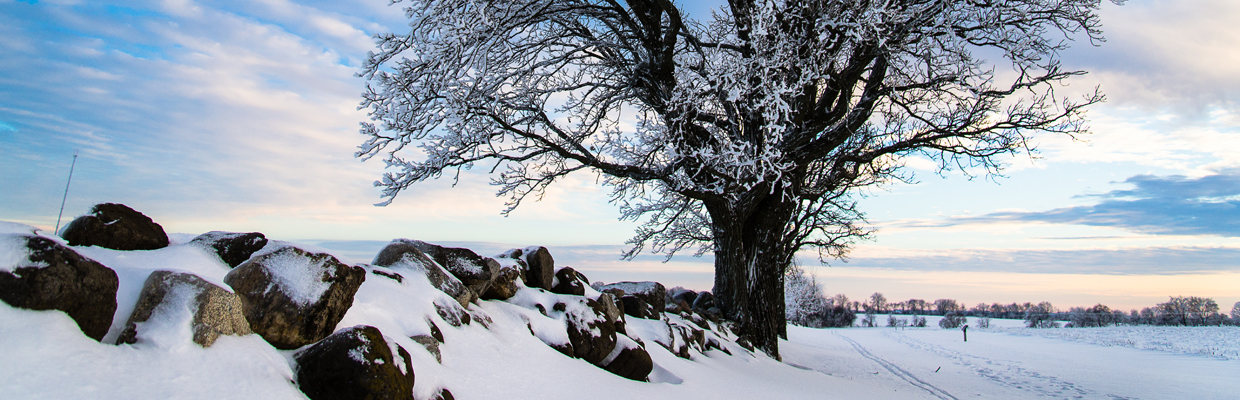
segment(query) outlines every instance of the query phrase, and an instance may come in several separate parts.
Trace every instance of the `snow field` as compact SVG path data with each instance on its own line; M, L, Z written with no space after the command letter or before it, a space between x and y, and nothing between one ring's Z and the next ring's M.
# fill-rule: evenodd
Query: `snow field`
M378 327L388 341L409 351L416 374L415 398L425 400L440 388L449 388L458 399L754 399L961 399L968 398L1231 399L1240 394L1239 329L1155 327L1023 329L1023 321L992 319L990 329L970 328L969 341L963 343L960 331L937 328L937 317L927 317L930 327L814 329L788 326L789 340L780 342L784 363L730 346L733 357L715 349L683 360L654 342L667 334L667 326L653 321L628 318L629 335L642 341L656 365L648 383L623 379L582 360L566 357L543 342L567 341L561 321L508 302L481 301L468 307L474 323L454 328L438 316L434 305L453 306L456 300L437 290L418 272L394 267L402 282L369 273L337 330L362 324ZM192 273L227 290L222 281L229 268L195 244L175 244L160 250L122 252L90 246L74 250L115 270L120 278L116 318L103 344L90 339L63 312L23 310L0 304L0 398L31 399L89 398L110 399L207 399L230 398L305 399L295 383L293 351L276 350L257 335L223 336L205 350L189 341L189 326L154 320L144 337L160 336L130 345L111 345L128 320L146 277L160 268ZM430 335L433 322L446 338L440 346L443 364L410 336ZM514 304L555 303L554 295L530 290L514 299ZM0 239L29 227L0 224ZM12 258L11 249L0 249L0 260Z

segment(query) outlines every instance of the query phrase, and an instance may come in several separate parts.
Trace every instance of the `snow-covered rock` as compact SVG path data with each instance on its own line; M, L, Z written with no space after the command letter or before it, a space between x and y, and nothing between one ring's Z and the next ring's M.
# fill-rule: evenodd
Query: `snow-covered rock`
M419 250L390 253L383 265L357 264L312 248L274 240L235 269L226 264L214 249L181 234L175 244L163 249L135 252L93 247L70 249L112 268L120 278L117 312L104 341L134 344L121 346L103 345L81 336L95 348L75 342L63 351L29 332L57 330L55 342L65 342L63 332L75 323L62 313L46 313L60 320L1 305L0 330L0 354L21 354L15 364L0 363L0 386L26 394L37 393L20 388L17 370L38 369L40 376L54 376L58 363L86 378L51 397L92 397L90 387L104 388L105 397L119 397L130 391L139 397L237 398L251 388L265 398L300 398L299 386L312 398L330 398L307 387L321 379L297 377L310 371L303 362L309 348L317 348L334 339L315 340L307 331L327 337L363 324L391 336L380 335L392 355L390 362L381 355L365 368L389 364L404 372L418 371L409 389L399 387L397 397L422 399L493 398L502 395L530 398L575 398L599 385L640 392L656 388L643 382L679 385L694 367L684 363L710 363L727 354L692 345L686 360L667 350L695 340L690 334L671 335L678 330L664 320L651 320L632 333L614 296L585 286L588 280L574 272L565 281L580 289L582 295L557 294L524 285L521 279L513 280L516 294L506 300L459 301L431 281L434 270L451 282L456 278ZM209 348L194 336L202 325L200 300L206 291L236 298L246 322L260 335L217 334ZM42 236L32 227L0 224L0 249L0 271L13 271L30 256L24 242L29 235L60 244L61 238ZM718 348L744 352L727 337L706 331L706 343L717 337ZM163 377L149 388L128 382L125 377L138 375ZM519 267L524 259L497 256L500 269ZM333 319L325 301L350 296L338 302L344 315ZM40 350L18 351L10 343L36 344ZM486 389L485 385L521 386L517 391ZM542 388L549 385L574 388L553 394ZM169 371L143 371L143 364L157 365ZM262 321L275 327L263 333L254 321ZM195 376L195 367L211 371L212 376ZM64 361L38 360L37 354L59 357ZM296 342L282 344L280 336L295 336ZM65 357L80 352L94 358L84 359ZM349 285L352 281L353 293L333 287ZM34 322L40 329L23 328ZM460 291L470 292L457 280Z
M117 339L117 344L125 343L175 341L188 339L204 347L210 347L220 335L247 335L252 333L243 313L240 299L237 295L192 274L169 271L156 271L147 278L138 301L123 331Z
M583 297L577 302L566 303L572 307L565 307L565 320L570 343L573 347L574 356L599 366L615 348L617 335L614 324L609 322L604 308L601 302L593 299Z
M625 333L624 324L624 316L623 312L620 308L620 302L609 293L599 293L597 300L601 305L605 315L607 317L608 321L614 324L618 333Z
M602 285L597 284L593 286L595 290L601 291L605 291L609 289L618 289L624 292L624 296L634 296L638 298L648 305L653 311L650 315L642 316L633 311L629 310L629 303L625 303L625 309L627 314L644 318L659 319L666 305L667 290L661 283L650 281L633 282L625 281L610 284Z
M0 234L0 261L0 299L11 306L33 310L61 310L75 321L85 335L98 341L107 334L117 308L116 298L119 281L116 272L93 260L82 256L73 250L46 237L21 234Z
M650 374L654 365L649 353L638 343L625 335L618 335L616 344L612 351L600 364L608 371L627 379L645 381Z
M224 281L240 296L246 318L252 330L279 349L294 349L317 341L330 335L353 303L354 295L366 278L366 269L344 264L331 255L323 253L310 253L295 247L285 246L255 256L226 275Z
M657 312L652 306L640 297L632 295L625 295L617 299L626 315L643 319L660 319L661 313Z
M413 399L415 376L410 354L398 344L389 342L377 328L370 326L354 326L335 333L293 356L297 363L297 379L299 387L311 400L340 399Z
M89 214L77 218L65 227L61 235L71 246L97 246L118 250L153 250L168 246L169 239L162 227L147 216L123 204L105 203L93 206Z
M585 294L585 289L588 285L585 280L577 271L570 267L562 267L556 271L553 279L551 288L549 290L554 293L581 296Z
M265 236L260 232L240 233L213 231L194 237L190 242L207 248L215 252L221 260L230 267L236 267L248 260L250 256L264 248L268 242Z
M396 271L405 270L415 271L426 276L435 288L448 294L458 301L461 306L465 306L477 299L477 294L465 286L457 277L444 271L441 266L416 247L410 239L396 239L383 248L375 257L372 264L387 267Z
M463 248L450 248L415 240L407 242L421 251L461 281L464 285L477 294L485 293L500 270L499 262L491 258L481 256L471 250Z
M551 290L555 272L554 260L546 247L538 246L534 246L521 249L512 249L502 255L509 258L520 259L525 269L523 272L523 279L526 286Z
M505 300L515 295L521 285L520 275L521 275L519 267L513 265L501 267L485 293L481 294L480 298L487 300Z

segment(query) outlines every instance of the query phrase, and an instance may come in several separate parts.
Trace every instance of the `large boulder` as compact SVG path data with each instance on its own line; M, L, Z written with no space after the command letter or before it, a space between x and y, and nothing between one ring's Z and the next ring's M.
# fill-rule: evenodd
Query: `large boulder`
M497 261L488 257L483 257L469 249L444 247L416 240L406 242L424 253L458 279L467 287L475 293L480 295L486 292L501 268Z
M147 335L147 330L158 330L158 326L166 326L170 323L180 325L188 323L192 329L192 341L204 347L210 347L220 335L246 335L252 333L242 311L241 300L237 295L192 274L160 270L151 274L145 282L141 294L124 330L117 339L117 344L127 343L131 345ZM145 324L149 321L160 321L154 325Z
M592 299L583 298L583 302L565 308L565 319L569 341L572 346L574 357L579 358L596 365L601 365L602 361L607 358L615 347L617 339L617 335L614 324L609 322L603 304Z
M65 227L61 235L71 246L97 246L117 250L152 250L166 247L169 243L168 237L161 226L145 215L122 204L105 203L95 205L89 214L77 218Z
M119 282L116 272L47 238L25 235L1 235L0 248L21 252L8 263L0 264L0 300L14 307L36 310L59 310L64 312L76 322L85 335L99 341L109 331L117 306L116 296Z
M284 247L271 252L255 256L227 274L224 280L240 296L245 316L252 330L279 349L294 349L320 340L330 335L352 304L355 293L366 278L366 272L363 268L345 265L329 254L311 253L292 247Z
M386 267L394 270L409 269L423 273L434 287L446 293L458 301L462 306L466 306L478 298L478 294L469 289L455 276L446 272L433 260L420 250L409 239L396 239L383 248L376 256L371 264Z
M540 288L550 290L552 286L555 273L554 259L546 247L538 246L522 249L514 249L506 253L519 258L525 263L524 280L526 286Z
M572 267L564 267L556 271L552 286L549 290L554 293L580 296L584 295L586 285L583 278Z
M412 399L415 376L409 353L397 344L388 342L376 327L360 325L344 329L331 335L310 347L296 354L298 387L312 400L353 399Z
M636 342L626 336L620 335L618 341L611 354L600 363L606 370L622 377L633 380L645 381L653 369L653 362L648 352Z
M247 260L252 255L265 247L268 241L261 232L239 233L212 231L195 237L190 242L214 251L221 260L230 267L235 268Z
M624 313L635 318L650 319L658 319L662 316L652 306L640 297L631 295L626 295L619 298L619 302Z
M600 293L598 300L608 321L614 325L617 332L622 334L626 333L625 326L624 315L623 311L620 307L618 300L608 293Z
M595 285L595 288L600 291L605 291L609 289L618 289L624 292L626 296L633 296L639 298L653 309L652 315L643 318L659 319L661 316L666 304L667 291L663 285L657 282L648 281L636 282L625 281L606 285ZM638 316L635 312L630 311L628 308L629 303L625 302L625 310L629 315Z

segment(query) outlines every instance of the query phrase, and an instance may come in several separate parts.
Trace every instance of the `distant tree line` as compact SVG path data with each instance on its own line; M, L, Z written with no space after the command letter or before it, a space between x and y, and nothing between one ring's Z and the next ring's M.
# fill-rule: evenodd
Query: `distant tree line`
M794 265L788 268L785 278L785 301L786 319L791 324L810 327L852 327L860 314L864 314L859 326L868 327L878 326L878 315L887 314L886 327L926 327L925 315L943 316L939 323L942 328L953 329L967 323L967 317L976 317L978 327L987 328L990 318L1023 319L1028 328L1054 328L1060 326L1060 321L1065 321L1064 327L1103 327L1117 325L1204 326L1240 326L1240 302L1235 303L1229 314L1222 313L1219 304L1211 298L1191 296L1173 296L1166 302L1142 309L1125 312L1100 304L1089 307L1072 307L1065 311L1057 308L1050 302L1030 303L992 304L980 303L971 307L952 299L939 299L929 302L920 298L891 303L882 293L875 293L862 301L854 301L842 294L827 297L820 283L800 267ZM895 315L913 315L911 320L895 317Z

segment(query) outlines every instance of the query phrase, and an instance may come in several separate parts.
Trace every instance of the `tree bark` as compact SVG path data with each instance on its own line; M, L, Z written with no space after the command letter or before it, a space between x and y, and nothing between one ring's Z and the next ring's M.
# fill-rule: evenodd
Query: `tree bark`
M711 216L715 239L715 278L714 295L724 317L737 323L736 333L756 347L779 360L778 338L786 333L784 305L784 271L790 259L784 241L786 228L796 208L796 198L777 191L768 195L748 210L740 209L735 204L707 206Z

